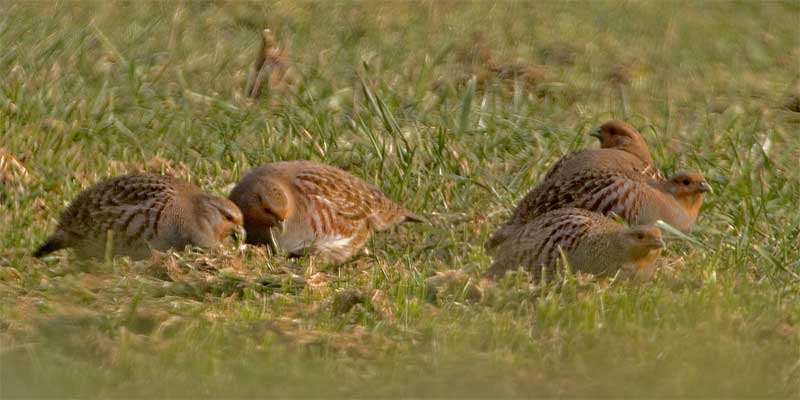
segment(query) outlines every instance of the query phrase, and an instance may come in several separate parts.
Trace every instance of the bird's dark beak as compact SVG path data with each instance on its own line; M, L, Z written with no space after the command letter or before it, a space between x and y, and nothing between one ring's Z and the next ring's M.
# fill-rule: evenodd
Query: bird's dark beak
M662 238L658 238L654 240L653 247L657 249L662 249L666 247L666 245L663 239Z
M698 188L698 191L702 193L713 193L713 190L711 186L706 182L702 182Z
M601 137L601 133L599 128L593 129L595 130L590 131L589 135L596 138L600 139Z

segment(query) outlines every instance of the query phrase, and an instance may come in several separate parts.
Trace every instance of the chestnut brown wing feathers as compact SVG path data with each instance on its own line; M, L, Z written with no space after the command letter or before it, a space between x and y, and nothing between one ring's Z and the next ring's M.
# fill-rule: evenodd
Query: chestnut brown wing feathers
M333 211L339 217L354 220L367 218L371 211L363 193L364 185L353 179L349 179L343 174L333 174L323 170L299 173L295 178L294 183L299 192L308 197L315 197Z
M378 189L347 173L331 168L319 168L312 171L302 172L295 176L294 184L297 189L306 196L315 197L329 208L337 217L352 220L368 220L374 229L381 230L404 219L408 213L405 209L388 198Z
M633 197L637 185L647 185L646 179L640 175L594 171L587 171L564 180L552 180L541 185L528 194L520 203L509 223L514 225L525 223L548 211L563 207L577 207L606 214L612 211L625 217L632 215L630 208L636 205Z

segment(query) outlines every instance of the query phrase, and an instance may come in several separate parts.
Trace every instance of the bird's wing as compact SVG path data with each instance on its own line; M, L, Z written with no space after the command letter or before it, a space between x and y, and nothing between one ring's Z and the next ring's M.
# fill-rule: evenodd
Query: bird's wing
M335 214L339 217L355 220L368 218L372 214L374 209L382 200L383 195L379 190L368 185L358 179L347 174L326 169L316 169L312 171L298 173L295 177L294 185L304 196L315 197L317 201L325 205Z
M647 179L645 176L618 172L596 171L584 171L564 179L555 179L545 182L523 198L512 219L513 223L518 224L525 223L546 212L563 207L576 207L605 214L608 210L602 209L612 204L610 196L616 195L612 189L634 186L646 183Z

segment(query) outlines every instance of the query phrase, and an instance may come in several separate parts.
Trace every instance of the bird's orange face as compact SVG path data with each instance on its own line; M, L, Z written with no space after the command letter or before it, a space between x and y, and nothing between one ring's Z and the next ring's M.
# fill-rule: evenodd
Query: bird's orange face
M250 173L232 190L230 197L240 208L244 215L244 227L246 231L246 242L255 245L272 245L273 239L272 228L283 227L285 222L293 214L293 203L286 193L286 188L281 183Z
M633 261L647 260L651 262L657 257L665 246L663 239L661 230L653 226L636 226L626 230L624 234L624 242L628 250L628 254Z
M282 219L272 210L268 207L261 207L256 205L245 209L245 217L244 226L247 233L247 238L246 242L250 244L261 245L268 245L271 243L270 234L270 229L280 226Z
M219 216L217 222L214 226L215 234L219 241L222 241L238 232L241 233L241 228L243 224L243 215L240 209L232 202L226 199L219 198L216 206Z
M705 193L714 192L701 173L680 173L671 177L669 180L671 191L676 197L681 198L692 196L704 196Z
M207 194L202 194L194 199L194 208L197 213L192 215L199 229L202 233L195 238L197 246L204 247L210 247L223 241L234 234L237 230L241 231L241 227L243 223L243 215L239 208L231 201L227 199Z
M262 205L261 207L254 207L249 210L248 214L247 223L254 227L258 227L267 229L280 226L282 222L286 220L288 216L285 210L278 211L266 205Z
M271 186L266 186L261 188L248 204L244 208L244 225L247 232L247 243L261 245L270 245L272 241L270 230L274 228L280 228L290 216L293 211L287 196L279 187Z
M712 188L701 174L697 173L680 173L669 178L669 190L681 204L687 212L696 216L704 200L705 194L713 192Z

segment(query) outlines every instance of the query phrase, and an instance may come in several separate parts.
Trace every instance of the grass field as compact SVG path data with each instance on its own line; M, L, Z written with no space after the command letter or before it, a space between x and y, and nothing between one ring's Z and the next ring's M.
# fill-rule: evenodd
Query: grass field
M800 37L798 2L542 2L271 2L266 4L238 2L0 2L0 397L246 397L263 396L554 397L799 397L800 393ZM432 223L405 226L372 237L369 254L338 268L309 259L287 260L253 248L166 255L140 262L79 263L68 251L39 261L29 254L54 229L59 212L81 190L109 175L146 170L175 174L223 196L248 169L273 160L309 159L339 166L373 183ZM640 129L663 171L699 170L715 188L704 205L693 242L672 237L654 281L639 284L571 276L539 286L514 277L492 286L478 279L491 262L482 244L555 160L572 150L597 145L586 132L609 118L625 119ZM272 29L288 53L288 75L253 103L243 95L264 27ZM488 53L498 69L523 71L516 77L486 68Z

